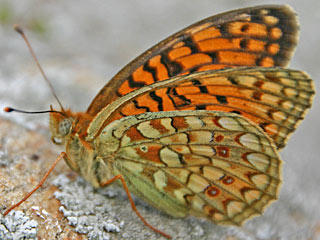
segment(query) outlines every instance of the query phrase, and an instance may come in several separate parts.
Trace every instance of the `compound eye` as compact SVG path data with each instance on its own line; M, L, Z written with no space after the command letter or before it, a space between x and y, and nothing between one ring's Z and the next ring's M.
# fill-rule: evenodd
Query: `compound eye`
M65 136L69 134L71 128L72 122L68 119L63 119L59 124L59 133L63 136Z
M63 139L61 138L55 137L51 137L52 142L57 145L62 145L63 143Z

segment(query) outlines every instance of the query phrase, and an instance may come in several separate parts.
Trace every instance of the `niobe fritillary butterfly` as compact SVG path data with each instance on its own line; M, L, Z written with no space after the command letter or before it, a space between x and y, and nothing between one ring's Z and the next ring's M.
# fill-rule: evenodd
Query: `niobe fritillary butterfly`
M289 61L298 40L298 23L294 12L289 6L267 5L235 10L210 17L192 25L164 40L141 55L121 70L97 95L86 112L74 113L69 110L50 111L50 129L54 143L65 145L67 151L61 154L36 189L40 186L58 161L64 158L68 165L96 188L105 186L115 181L120 180L138 217L150 228L166 237L170 236L148 224L135 207L130 191L153 206L174 217L183 217L190 215L207 218L216 224L235 225L240 226L254 215L261 215L269 204L278 198L282 178L281 163L278 151L285 146L288 139L311 106L314 90L312 80L304 72L283 68ZM33 191L19 203L7 210L6 214L31 195Z

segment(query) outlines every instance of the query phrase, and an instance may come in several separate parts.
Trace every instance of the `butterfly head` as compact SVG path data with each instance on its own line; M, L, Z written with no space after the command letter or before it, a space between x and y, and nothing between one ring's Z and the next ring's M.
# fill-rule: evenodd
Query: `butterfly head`
M52 111L50 114L50 129L52 142L58 145L63 145L65 142L65 138L72 132L74 119L72 112L69 110L65 110L67 111L62 111L60 112L56 111Z

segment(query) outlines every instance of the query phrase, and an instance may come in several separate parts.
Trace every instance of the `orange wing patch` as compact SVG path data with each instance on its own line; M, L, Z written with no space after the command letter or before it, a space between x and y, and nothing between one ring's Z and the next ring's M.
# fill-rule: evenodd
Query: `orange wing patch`
M183 75L191 73L224 68L228 67L251 66L261 66L265 67L284 66L288 63L297 42L298 26L295 14L288 6L262 6L232 11L208 18L192 25L168 38L147 51L122 69L100 92L91 104L87 111L88 114L94 116L104 107L116 99L144 86L179 75Z

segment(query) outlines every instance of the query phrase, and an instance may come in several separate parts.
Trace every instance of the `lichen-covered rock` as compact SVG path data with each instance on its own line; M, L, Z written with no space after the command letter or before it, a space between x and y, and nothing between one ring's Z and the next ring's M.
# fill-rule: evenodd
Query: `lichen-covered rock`
M87 235L90 240L97 239L109 239L114 235L108 233L119 233L125 222L119 220L113 211L109 212L112 208L112 202L108 200L105 196L94 191L93 187L86 183L83 179L79 177L74 181L72 181L64 175L59 175L53 182L53 184L59 187L59 191L54 192L54 196L60 201L62 205L59 209L67 219L69 224L74 227L75 232ZM114 196L114 192L110 195Z
M24 26L49 78L62 102L76 111L84 111L100 88L122 67L144 50L170 34L206 16L232 9L262 3L257 1L214 1L210 0L196 1L181 0L173 1L94 1L78 0L76 5L71 1L31 1L11 0L0 2L0 51L1 55L0 70L0 107L11 106L31 110L49 109L50 104L56 104L20 37L12 29L12 23L19 23ZM193 218L173 219L135 198L138 209L148 222L179 240L212 240L225 239L232 240L279 239L284 240L319 239L320 233L319 182L320 130L319 126L320 102L316 95L314 104L306 119L292 137L281 155L284 162L284 181L279 200L270 207L263 216L255 218L240 228L217 226L206 220ZM23 218L38 222L36 237L40 239L82 239L108 237L112 239L162 239L141 222L132 210L124 190L120 188L95 192L89 184L78 179L64 162L60 162L42 187L15 211L23 212ZM49 141L47 116L22 115L18 114L5 115L0 112L0 213L21 198L36 185L63 148L57 148ZM294 7L301 19L301 35L299 44L291 66L309 72L319 90L320 72L318 68L320 55L318 23L315 19L318 13L319 0L304 1L293 0L289 2ZM63 199L82 199L87 206L73 204L77 210L70 208L72 204L62 203L54 195ZM17 218L10 216L4 218L0 215L0 231L9 230L3 225ZM65 186L58 188L52 184L57 177L59 181L66 179ZM89 230L95 221L101 222L93 231ZM94 216L101 213L105 207L105 215ZM86 217L80 219L76 214ZM82 207L86 211L79 213ZM86 220L91 224L86 227ZM78 229L83 235L74 231Z
M27 239L25 240L37 239L38 225L37 221L33 220L26 216L23 212L19 211L12 211L4 218L0 218L0 239L5 240L14 240Z

